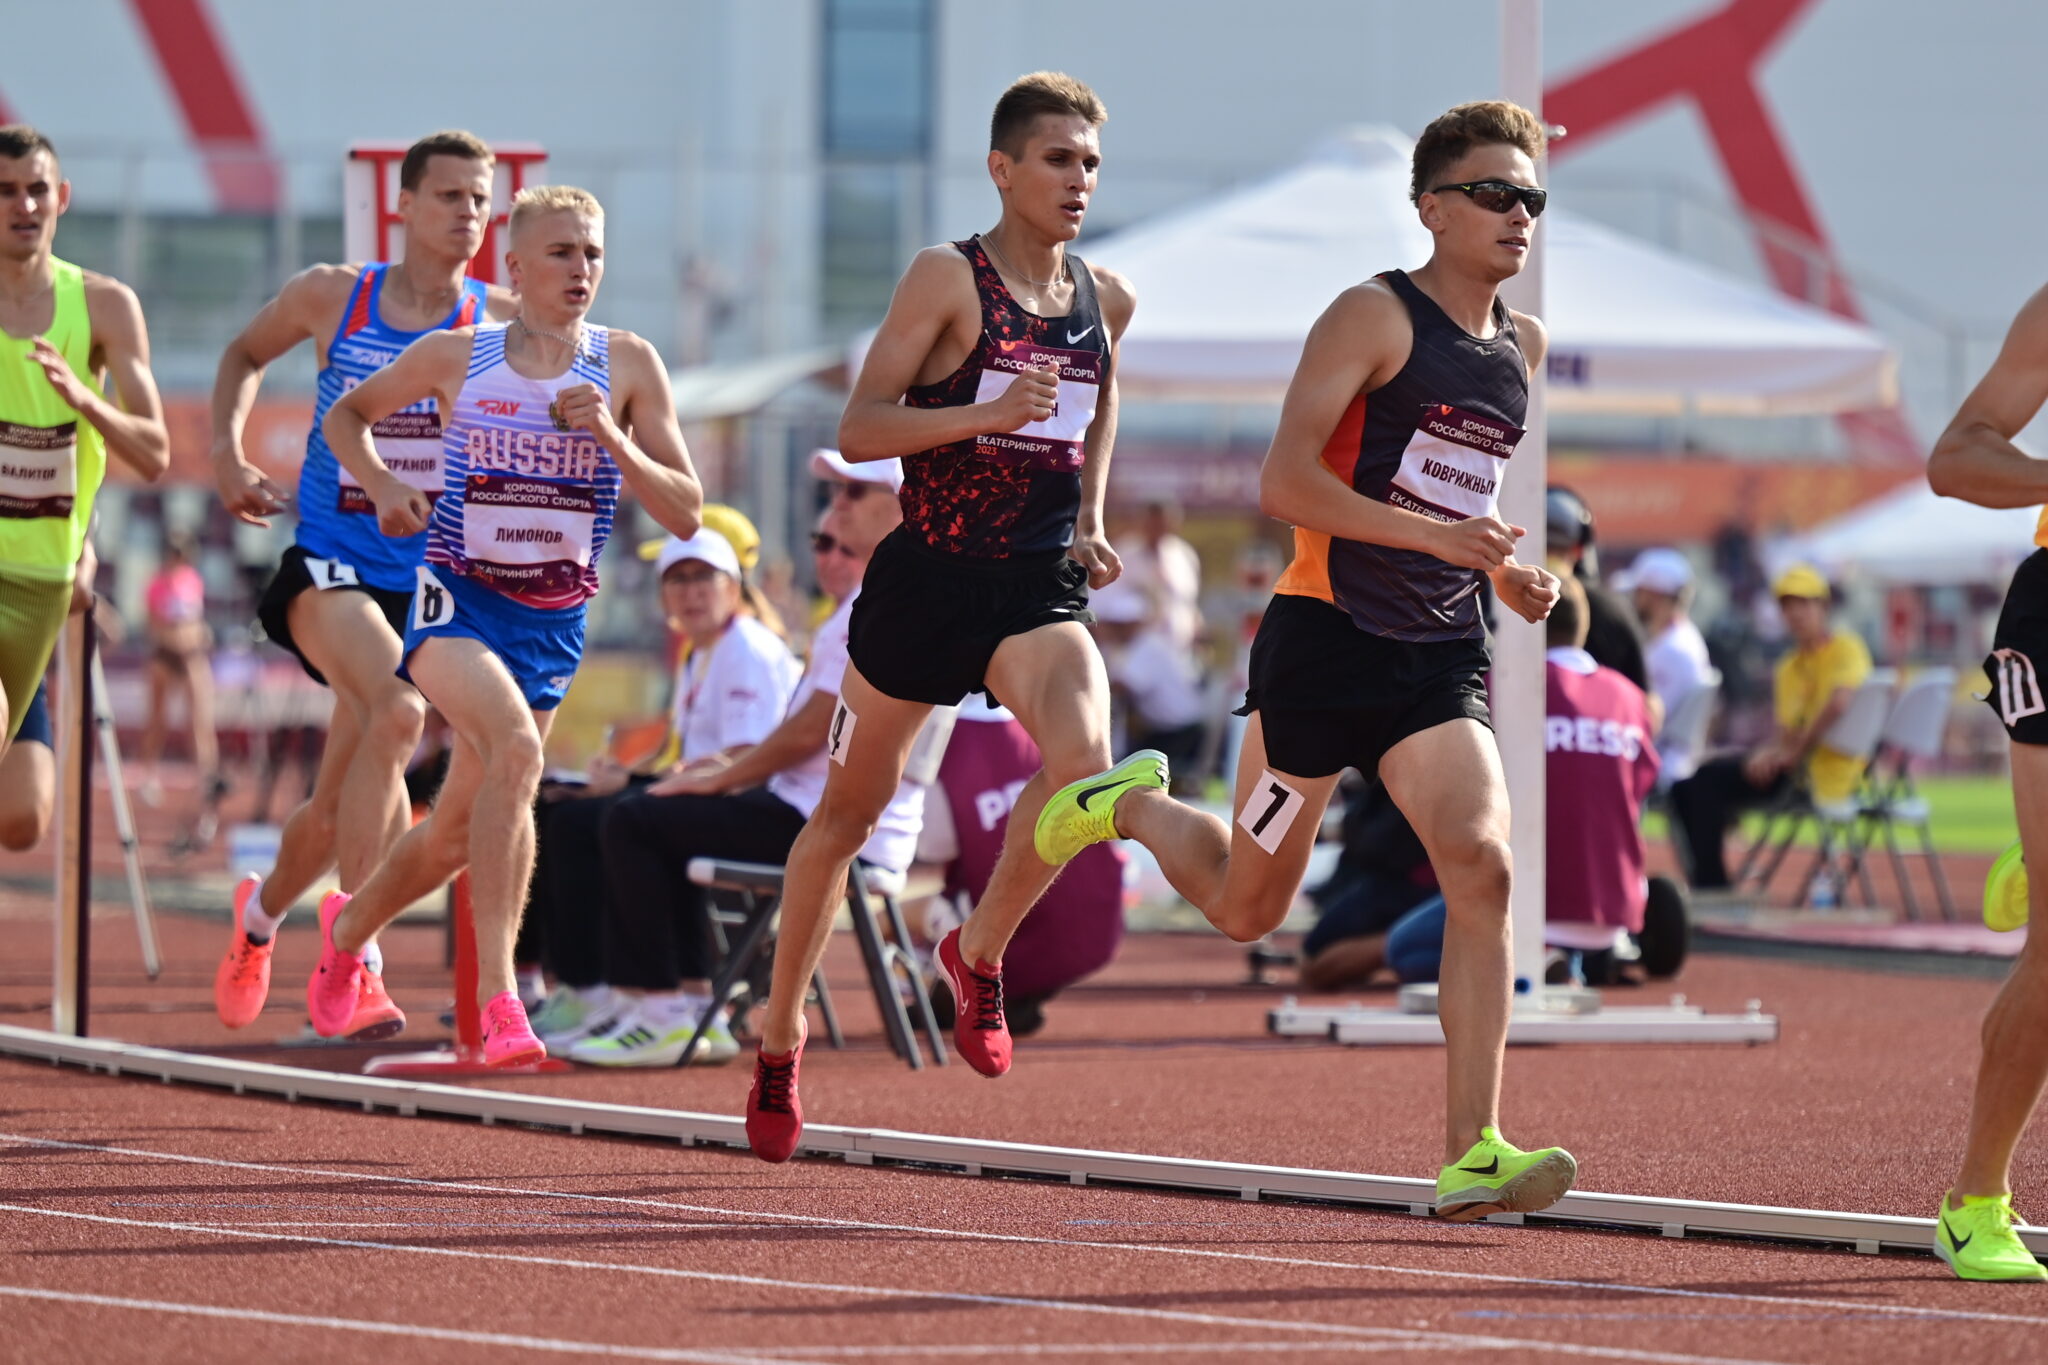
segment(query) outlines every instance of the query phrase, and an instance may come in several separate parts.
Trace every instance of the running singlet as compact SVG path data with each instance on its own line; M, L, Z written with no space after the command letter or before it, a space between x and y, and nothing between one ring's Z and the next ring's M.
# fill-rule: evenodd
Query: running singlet
M1062 317L1043 317L1024 310L1010 294L977 238L955 243L973 268L984 326L977 345L949 377L908 390L903 403L916 409L964 406L1000 397L1018 373L1056 361L1060 369L1056 412L1015 432L986 434L905 457L901 500L905 526L934 551L982 559L1055 554L1071 546L1080 505L1085 436L1096 412L1110 354L1091 273L1078 256L1066 255L1076 288L1071 312Z
M72 579L105 467L105 445L99 432L58 396L40 366L31 359L34 339L0 334L0 564L16 577L63 583ZM73 373L99 392L90 370L92 338L81 268L52 257L54 297L52 322L44 337L63 354Z
M553 610L579 607L599 590L597 562L610 533L621 482L617 464L592 434L569 428L559 417L555 399L562 390L591 382L609 402L608 329L585 326L582 347L564 374L547 380L530 379L513 370L505 360L506 324L483 324L476 328L467 376L443 434L444 484L428 526L425 558L528 606Z
M1455 325L1401 270L1380 275L1409 309L1414 333L1410 357L1397 375L1377 390L1354 397L1322 454L1323 463L1361 495L1447 523L1495 513L1508 459L1521 439L1528 395L1528 370L1509 311L1497 298L1494 310L1495 336L1475 338ZM1481 637L1477 574L1418 551L1341 539L1296 527L1294 559L1275 588L1278 593L1321 598L1343 609L1361 630L1396 640L1418 642Z
M316 406L299 479L297 543L313 556L352 565L360 581L378 589L411 591L424 545L424 536L393 538L380 533L373 504L360 484L341 466L324 438L322 423L334 402L394 359L413 341L430 332L470 325L484 318L488 287L478 280L464 280L462 297L450 314L433 328L412 332L396 330L382 321L378 306L389 263L371 263L362 268L318 379ZM441 419L431 397L376 422L370 434L380 458L401 481L436 498L442 487Z

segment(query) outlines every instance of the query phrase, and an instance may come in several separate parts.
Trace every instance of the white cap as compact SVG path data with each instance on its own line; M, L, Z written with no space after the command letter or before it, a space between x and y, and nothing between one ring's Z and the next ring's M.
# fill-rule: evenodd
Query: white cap
M1134 624L1142 622L1147 616L1146 603L1141 592L1118 583L1112 584L1091 594L1089 607L1098 621L1104 624Z
M664 575L669 567L686 560L696 560L708 564L735 579L741 578L741 570L737 555L730 541L714 530L703 528L695 536L685 539L671 535L662 545L656 559L657 576Z
M900 492L903 481L901 460L895 458L857 463L848 461L838 450L819 447L811 453L810 467L814 477L884 485L894 492Z
M1670 596L1678 596L1693 583L1693 568L1684 554L1668 547L1656 547L1642 551L1635 560L1618 578L1616 586L1626 590L1644 589Z

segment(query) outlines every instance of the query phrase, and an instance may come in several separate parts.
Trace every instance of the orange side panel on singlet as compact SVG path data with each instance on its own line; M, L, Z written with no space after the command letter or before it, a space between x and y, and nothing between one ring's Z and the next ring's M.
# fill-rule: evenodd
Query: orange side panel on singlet
M1275 585L1275 593L1313 597L1335 603L1329 572L1330 535L1296 526L1294 557ZM1347 408L1326 445L1320 461L1347 487L1351 487L1356 464L1360 457L1367 398L1361 392Z

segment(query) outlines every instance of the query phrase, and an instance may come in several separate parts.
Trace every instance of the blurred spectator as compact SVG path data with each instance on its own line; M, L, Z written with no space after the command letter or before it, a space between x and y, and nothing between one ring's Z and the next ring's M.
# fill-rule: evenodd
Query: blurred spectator
M1650 689L1642 628L1629 604L1619 595L1601 584L1593 515L1589 507L1570 489L1551 485L1546 494L1546 550L1554 572L1576 578L1585 589L1589 607L1589 632L1586 648L1596 662L1617 671L1642 690Z
M1668 548L1654 548L1643 551L1616 584L1631 592L1634 608L1649 638L1646 661L1651 690L1667 717L1679 701L1707 682L1712 670L1706 641L1687 613L1694 587L1691 564L1681 552ZM1660 779L1667 785L1690 775L1696 759L1680 742L1660 744L1663 767Z
M1301 944L1301 985L1312 991L1336 991L1364 985L1387 964L1387 934L1408 912L1426 903L1441 904L1436 879L1420 840L1381 783L1374 781L1365 786L1347 808L1343 820L1343 849L1331 879L1310 893L1320 908L1318 919Z
M687 879L688 862L702 856L770 863L783 863L825 788L830 728L847 660L847 622L875 542L863 539L846 514L833 510L813 543L820 580L841 604L814 639L811 660L780 724L763 741L728 765L683 770L619 800L603 820L606 882L604 942L607 980L625 996L609 1027L570 1044L567 1055L574 1061L607 1066L671 1066L677 1062L707 1008L716 961L707 891ZM912 862L924 807L924 789L907 780L901 783L860 856L865 861L900 873ZM729 1061L738 1051L724 1018L716 1019L693 1061Z
M846 460L836 449L820 448L812 452L810 467L814 476L831 484L831 509L847 516L847 530L863 542L877 543L901 521L900 505L894 505L903 483L901 460L891 459L856 463Z
M221 780L213 707L212 636L205 620L205 585L196 566L196 546L189 535L180 531L167 537L164 559L145 588L146 628L150 646L148 715L140 758L148 775L143 788L144 798L153 805L162 798L158 770L165 743L172 694L183 694L195 766L209 801Z
M1771 740L1747 754L1713 758L1671 789L1675 836L1696 890L1722 890L1730 886L1722 850L1727 827L1739 811L1784 799L1801 782L1818 802L1837 802L1850 796L1862 778L1862 762L1828 747L1822 739L1871 670L1870 652L1855 632L1837 629L1830 622L1831 587L1817 569L1801 564L1784 571L1771 586L1794 647L1778 664L1774 681L1776 728Z
M961 706L933 787L927 794L924 823L917 844L917 862L942 868L945 888L922 905L917 930L929 945L962 921L962 909L980 901L1000 854L1010 813L1023 786L1041 766L1039 750L1009 712L972 693ZM1115 842L1090 846L1069 862L1021 925L1003 956L1007 1016L1012 1033L1024 1037L1042 1028L1044 1003L1058 992L1106 966L1113 959L1123 934L1123 877L1128 855ZM951 1027L952 992L935 988L930 996L944 1026Z
M714 773L735 762L776 729L798 680L799 665L779 636L741 608L743 576L737 551L719 532L705 528L687 541L671 536L661 543L656 561L664 616L686 645L675 679L671 724L677 756L667 775ZM608 752L591 761L585 785L550 785L537 811L537 852L519 958L523 964L538 960L556 977L556 988L534 1014L535 1029L557 1042L572 1041L616 1016L614 994L607 985L600 909L607 873L601 831L612 806L658 778L633 772L631 764Z
M1204 740L1209 709L1201 676L1189 651L1171 642L1164 626L1146 621L1146 605L1136 592L1115 583L1095 594L1089 604L1096 617L1094 633L1101 648L1113 693L1125 701L1126 748L1154 748L1167 755L1176 790L1200 777L1193 769Z
M1177 534L1181 519L1180 509L1169 502L1154 501L1144 504L1133 537L1116 545L1123 566L1119 582L1138 593L1146 605L1146 623L1162 628L1166 639L1180 650L1192 649L1201 632L1201 563L1196 550Z

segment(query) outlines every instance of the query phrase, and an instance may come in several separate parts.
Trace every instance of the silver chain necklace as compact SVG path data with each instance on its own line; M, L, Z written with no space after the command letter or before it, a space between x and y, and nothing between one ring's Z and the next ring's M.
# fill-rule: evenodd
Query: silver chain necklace
M567 335L535 327L528 323L521 313L513 319L529 337L545 338L555 340L569 346L573 352L580 352L582 329L580 323L574 335Z
M982 242L996 253L998 260L1012 275L1037 290L1051 289L1071 279L1071 273L1063 248L1059 268L1052 280L1038 281L1020 271L995 242L990 234L984 233L981 238Z

